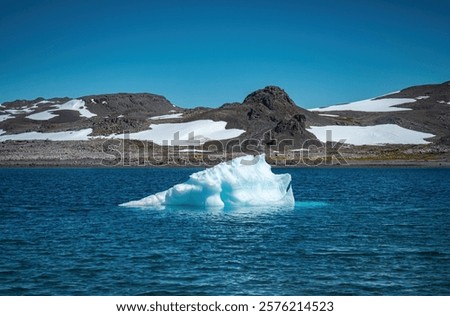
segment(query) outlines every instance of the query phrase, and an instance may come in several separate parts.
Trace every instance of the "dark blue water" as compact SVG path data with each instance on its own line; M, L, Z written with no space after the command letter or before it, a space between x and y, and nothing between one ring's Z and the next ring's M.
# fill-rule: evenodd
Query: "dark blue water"
M297 205L294 210L281 209L218 211L176 209L161 211L133 209L118 207L119 203L141 198L186 180L193 169L0 169L0 295L450 295L450 169L351 169L277 169L276 172L291 172Z

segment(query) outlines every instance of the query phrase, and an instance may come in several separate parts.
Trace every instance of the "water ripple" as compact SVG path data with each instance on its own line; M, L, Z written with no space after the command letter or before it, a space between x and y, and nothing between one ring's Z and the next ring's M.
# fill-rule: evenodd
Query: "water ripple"
M176 208L163 211L117 208L120 202L134 199L162 190L186 179L192 169L0 169L0 225L0 295L450 295L450 247L447 239L450 234L449 169L376 169L291 169L274 171L291 173L297 202L294 209L272 208L211 211Z

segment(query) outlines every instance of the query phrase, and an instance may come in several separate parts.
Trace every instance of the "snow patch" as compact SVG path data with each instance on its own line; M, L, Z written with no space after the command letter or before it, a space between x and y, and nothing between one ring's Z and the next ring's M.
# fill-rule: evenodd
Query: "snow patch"
M74 100L69 101L61 105L55 105L56 109L59 110L70 110L77 111L79 112L81 117L89 118L93 117L97 115L89 111L85 105L85 101L81 100L74 99Z
M329 111L351 111L374 112L384 112L401 111L412 110L407 108L398 108L394 106L398 105L416 102L416 99L406 98L389 98L385 99L371 99L354 102L346 104L330 106L329 107L310 109L310 111L326 112Z
M167 190L149 196L140 200L128 202L120 205L130 207L147 207L159 209L163 209L167 206L191 206L205 208L230 208L246 206L272 206L293 207L295 202L291 185L291 174L273 174L270 166L265 161L265 155L255 156L250 155L236 158L231 161L222 163L211 168L192 174L186 182L178 184Z
M188 122L178 123L150 124L151 129L139 132L129 134L130 139L150 141L159 145L184 146L201 145L210 140L220 140L233 138L238 136L245 132L245 130L237 129L226 129L227 122L222 121L202 120ZM113 134L107 138L123 138L124 134Z
M93 117L97 115L89 111L86 106L84 101L75 99L67 102L63 104L56 104L52 105L52 109L45 111L33 114L25 117L34 120L46 120L50 119L59 115L54 113L61 110L78 111L81 117L89 118Z
M34 112L34 108L23 108L23 107L19 109L13 109L3 110L6 112L10 114L15 115L27 114L33 112Z
M91 103L97 104L97 103L94 99L90 99Z
M38 106L36 105L42 104L55 103L54 101L44 100L43 101L39 101L39 102L33 104L33 106Z
M169 119L173 119L182 118L183 114L184 113L173 113L175 114L171 114L156 116L150 117L150 119L154 120Z
M88 135L92 133L92 128L85 129L76 131L52 132L47 133L35 132L29 132L25 133L17 134L6 135L0 136L0 142L11 140L40 140L63 141L85 140L89 140Z
M13 118L15 117L9 114L5 114L7 115L0 115L0 122L2 122L9 119Z
M43 121L48 120L54 117L55 117L59 116L57 114L53 114L49 111L43 111L45 112L41 112L33 114L27 116L25 117L34 120L41 120Z
M407 129L394 124L381 124L383 125L367 126L339 126L335 125L325 126L312 126L306 129L312 133L322 142L327 142L326 134L330 130L332 134L332 141L345 140L345 144L360 145L372 145L395 144L427 144L430 142L423 140L426 138L434 137L435 135Z
M318 114L319 116L330 117L341 117L339 115L329 114Z
M421 100L430 98L430 96L420 96L416 97L417 100Z

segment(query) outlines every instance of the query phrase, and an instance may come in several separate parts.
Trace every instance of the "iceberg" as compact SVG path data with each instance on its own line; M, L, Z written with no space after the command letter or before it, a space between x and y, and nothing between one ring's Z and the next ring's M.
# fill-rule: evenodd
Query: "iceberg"
M221 163L211 168L192 174L186 182L174 186L165 191L151 195L140 200L124 203L119 206L134 207L149 207L163 210L167 206L188 206L204 208L228 208L261 206L268 207L291 207L295 206L290 174L274 174L271 170L271 166L266 163L264 154L257 156L248 155L236 158L230 161Z

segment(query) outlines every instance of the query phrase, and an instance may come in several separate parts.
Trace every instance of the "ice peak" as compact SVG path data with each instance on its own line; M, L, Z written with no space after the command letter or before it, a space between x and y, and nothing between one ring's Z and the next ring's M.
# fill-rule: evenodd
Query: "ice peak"
M275 110L278 108L285 106L292 107L296 107L295 103L292 100L284 90L279 87L275 86L268 86L264 88L256 91L247 96L244 100L244 103L257 104L262 104L271 110Z
M167 206L189 206L205 208L232 208L244 206L276 206L293 207L295 203L292 190L290 174L273 174L270 167L265 160L265 155L255 156L250 155L236 158L228 162L224 162L211 168L192 174L186 182L178 184L167 190L149 196L140 200L122 204L121 206L138 207L147 207L163 209Z

